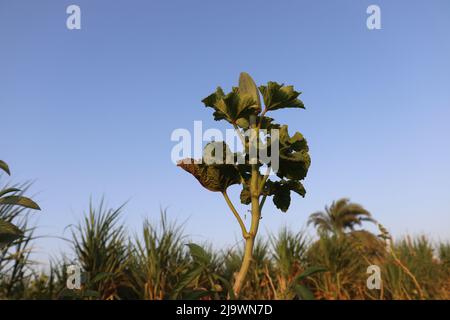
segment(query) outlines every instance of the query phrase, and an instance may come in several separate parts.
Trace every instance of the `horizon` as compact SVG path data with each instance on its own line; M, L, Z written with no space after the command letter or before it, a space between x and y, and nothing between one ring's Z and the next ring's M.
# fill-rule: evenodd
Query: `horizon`
M116 2L78 0L82 15L81 30L68 30L66 8L74 1L0 2L0 71L1 135L2 159L9 164L12 174L7 180L3 174L1 183L35 181L29 192L43 210L32 215L38 222L37 235L63 236L66 226L79 222L93 197L95 205L103 195L110 207L115 208L128 201L122 220L133 231L138 231L145 217L158 222L160 208L168 208L169 220L187 221L185 231L199 241L222 247L234 245L241 234L223 199L215 193L208 192L171 162L171 152L176 143L170 139L175 129L184 128L193 133L194 121L202 121L203 129L216 128L224 133L228 126L213 120L211 111L200 102L220 85L226 91L237 85L240 72L248 72L259 86L271 81L292 85L301 92L306 110L284 110L274 116L278 122L288 124L290 132L300 131L308 141L312 162L305 182L306 198L294 196L288 213L280 213L270 201L265 208L261 225L262 236L286 226L298 230L305 228L308 216L342 197L361 204L396 237L425 234L436 240L450 241L450 169L449 127L450 111L450 42L448 38L450 2L442 0L420 3L381 1L285 1L270 3L232 1L225 3L169 1L148 3L144 1ZM62 240L44 238L36 241L42 258L69 250ZM366 8L374 2L381 7L381 30L368 30ZM239 189L233 185L230 194L241 213L245 207L238 203ZM373 225L365 224L364 229L376 230Z

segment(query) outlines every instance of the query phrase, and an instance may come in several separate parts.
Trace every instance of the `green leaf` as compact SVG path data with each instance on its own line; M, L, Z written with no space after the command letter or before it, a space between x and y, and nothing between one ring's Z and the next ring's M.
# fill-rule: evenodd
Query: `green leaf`
M295 282L300 281L314 274L327 271L327 269L323 267L317 266L313 266L315 267L311 267L305 270L304 272L297 276Z
M188 286L196 279L200 276L203 270L202 266L198 266L198 267L191 270L183 275L178 283L179 284L175 287L171 296L171 299L177 299L182 291Z
M223 192L230 186L234 184L239 184L241 181L241 177L239 171L236 166L231 164L213 165L207 165L203 163L199 164L192 159L185 159L180 161L179 161L177 165L186 171L190 173L199 181L202 186L211 191L216 192Z
M260 118L260 129L264 129L270 131L268 130L275 129L280 129L281 126L279 124L273 123L274 119L266 116L264 116Z
M291 138L288 133L288 126L282 126L279 133L279 167L277 171L277 177L297 180L301 180L305 178L307 174L311 161L309 154L308 155L309 149L307 143L303 136L298 131Z
M291 201L290 190L284 186L277 187L273 195L273 202L277 208L281 210L282 212L286 212L288 210Z
M275 82L268 82L267 86L260 86L259 89L263 97L265 106L268 111L271 111L284 108L300 108L304 109L304 105L302 101L297 98L301 93L294 90L293 86L284 86L282 83L281 85Z
M100 293L98 291L87 289L82 292L82 296L88 298L100 298Z
M190 253L193 258L195 262L205 264L209 263L210 257L206 251L200 246L194 243L190 243L186 245L189 247Z
M248 124L251 120L251 116L255 116L260 112L260 108L258 105L258 101L255 99L253 94L246 92L240 92L240 88L233 87L231 92L225 95L222 89L219 86L215 92L202 100L206 107L210 107L215 110L213 114L215 121L225 120L234 125L237 125L241 127L248 126ZM249 90L246 85L245 90Z
M285 184L290 190L295 192L299 195L303 197L305 196L306 192L305 188L304 187L299 181L295 180L290 180L285 183Z
M114 275L113 273L109 272L99 272L101 273L97 273L94 278L90 281L93 285L94 284L106 279L106 278L111 277Z
M285 213L287 211L290 205L291 200L291 196L290 194L292 190L301 196L304 197L306 193L306 190L300 182L296 180L286 180L274 181L268 180L266 183L265 189L263 193L269 196L273 196L273 201L276 207Z
M8 189L1 190L0 193L0 197L6 194L15 192L19 192L22 190L15 188L6 188Z
M4 161L0 160L0 169L7 173L9 176L10 174L10 170L8 165Z
M229 281L223 277L217 274L214 274L212 275L214 279L221 281L223 285L224 285L227 290L229 296L231 300L235 300L236 298L233 288L233 287Z
M30 199L26 197L20 196L5 196L7 197L0 198L0 205L16 205L32 209L39 210L40 210L40 208L35 202Z
M0 247L17 239L24 235L23 234L23 233L18 227L11 223L0 219Z
M306 287L302 285L296 285L295 284L294 289L298 297L303 300L314 300L315 297L314 296L312 292Z
M240 74L239 83L239 92L242 94L246 94L252 97L256 104L258 109L258 114L261 110L261 102L259 92L257 87L254 81L248 73L243 72Z

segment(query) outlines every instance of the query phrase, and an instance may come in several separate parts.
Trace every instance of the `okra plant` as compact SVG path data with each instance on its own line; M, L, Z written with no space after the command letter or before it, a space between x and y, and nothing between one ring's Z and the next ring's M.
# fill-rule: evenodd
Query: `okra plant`
M37 210L41 210L35 202L30 199L19 194L20 190L16 188L10 188L0 189L0 206L5 205L14 205ZM23 231L9 221L0 216L0 248L15 240L19 238L23 235ZM9 175L10 175L10 170L8 166L4 161L0 160L0 171L2 171Z
M233 288L234 294L237 298L243 286L252 260L252 254L264 204L267 198L271 196L275 206L283 212L287 211L290 205L292 192L304 197L306 192L301 182L306 177L310 163L307 142L301 133L297 132L293 135L289 135L287 125L276 124L273 118L267 116L272 112L280 109L293 108L304 109L304 104L299 98L301 92L295 91L292 86L271 82L257 87L252 78L246 73L241 73L238 87L233 87L231 92L226 94L220 87L213 93L202 100L205 106L214 109L213 117L217 121L222 120L228 122L235 130L242 144L242 151L232 152L226 143L214 141L205 146L202 159L184 159L178 162L178 166L190 173L208 190L221 193L240 226L245 243L244 255L240 269L235 278ZM249 228L244 222L241 215L236 209L227 192L228 187L236 184L242 185L240 200L242 204L251 206L251 222Z

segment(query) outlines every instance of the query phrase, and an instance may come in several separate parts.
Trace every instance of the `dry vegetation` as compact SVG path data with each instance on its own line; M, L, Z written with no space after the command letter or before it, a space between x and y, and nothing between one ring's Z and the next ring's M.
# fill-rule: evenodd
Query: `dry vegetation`
M241 249L213 250L206 244L201 245L192 244L180 225L169 221L163 212L157 225L145 220L139 234L129 235L120 220L123 207L113 211L102 204L97 207L91 206L84 218L78 225L71 228L71 258L61 257L52 262L49 270L43 271L42 267L29 259L33 246L33 228L29 227L27 210L11 206L0 206L0 219L13 220L26 234L0 250L0 298L5 299L218 299L233 298L231 288L234 276L239 269L243 253ZM425 237L408 237L394 242L382 225L379 236L355 227L365 221L373 223L372 216L360 206L343 199L338 201L324 211L311 215L310 222L317 227L317 237L309 238L304 233L284 228L263 241L259 238L255 245L254 254L247 281L241 291L240 299L449 299L450 285L450 243L433 243ZM81 265L84 271L82 289L78 291L65 290L67 277L66 268L73 263ZM366 285L367 267L372 264L380 265L383 283L381 290L369 290Z

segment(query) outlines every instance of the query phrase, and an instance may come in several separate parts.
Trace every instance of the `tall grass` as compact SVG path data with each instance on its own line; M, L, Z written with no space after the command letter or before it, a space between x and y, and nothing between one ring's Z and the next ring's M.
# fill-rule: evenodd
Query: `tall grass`
M90 289L100 293L99 297L102 299L115 299L120 298L120 290L126 286L128 280L125 275L129 264L130 250L128 241L124 226L120 223L119 218L123 208L123 205L117 209L106 209L103 199L97 209L90 203L89 211L81 222L72 229L72 238L73 250L77 258L75 263L78 263L85 272L86 277L85 281L93 285ZM101 281L91 282L97 278L101 277Z
M162 212L159 225L155 226L148 220L144 221L141 235L136 235L132 243L132 249L129 262L129 268L128 279L135 298L158 300L166 299L172 295L180 280L184 271L189 267L189 258L184 246L185 237L183 233L182 227L168 221L166 212Z
M71 298L86 299L142 299L151 300L174 299L233 299L231 285L238 270L243 253L240 245L226 250L215 250L208 244L193 244L183 230L183 226L170 220L166 212L162 212L157 224L145 219L140 232L130 235L123 225L121 216L124 208L110 209L102 201L98 206L90 205L89 210L78 224L71 227L71 260L63 256L52 261L49 270L39 271L39 266L31 263L29 254L33 240L33 228L28 228L27 236L0 252L0 298L13 299L56 299L67 298L67 265L79 264L84 271L82 291L89 294L74 294ZM247 281L241 292L241 299L301 299L313 297L317 299L449 299L450 285L450 243L432 243L426 236L408 237L388 242L364 230L353 230L347 233L319 232L316 237L308 237L304 232L284 228L265 239L258 237ZM380 290L366 288L367 266L375 264L381 268L382 286ZM10 211L16 209L2 207L0 213L1 217L14 217L16 224L21 216L24 229L29 225L25 212ZM321 266L325 271L312 274L310 270Z
M12 298L20 298L24 296L27 288L27 284L32 276L32 267L34 264L30 256L33 249L32 245L34 238L34 232L35 228L32 224L29 214L29 209L23 207L11 205L2 205L0 208L0 218L1 220L13 223L24 232L23 236L15 240L0 248L0 297L4 296ZM31 185L29 182L19 186L12 186L23 190L16 195L21 196L28 190ZM9 186L5 186L0 189L5 189Z

